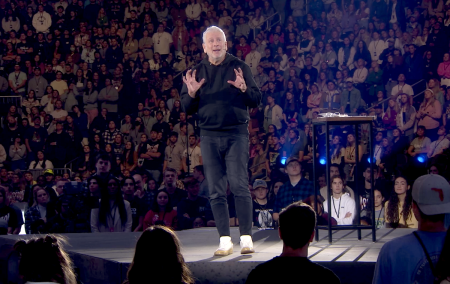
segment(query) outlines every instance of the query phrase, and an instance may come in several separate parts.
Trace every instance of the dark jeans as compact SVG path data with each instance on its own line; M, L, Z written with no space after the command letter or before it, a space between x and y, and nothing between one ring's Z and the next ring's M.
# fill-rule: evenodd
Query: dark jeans
M231 134L227 136L201 136L201 150L206 179L207 179L210 193L210 201L217 228L220 236L230 236L229 219L229 214L227 200L227 180L229 184L231 192L234 194L236 211L241 235L251 235L252 223L252 201L248 186L248 180L247 167L249 156L249 140L248 135L236 134Z

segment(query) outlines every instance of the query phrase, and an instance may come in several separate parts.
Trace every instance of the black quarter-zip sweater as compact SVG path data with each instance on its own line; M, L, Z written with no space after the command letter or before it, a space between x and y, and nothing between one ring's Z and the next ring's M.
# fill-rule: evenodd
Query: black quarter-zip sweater
M253 108L258 106L261 101L262 95L254 80L250 69L246 63L230 54L228 52L223 62L217 66L212 64L206 59L202 60L193 70L197 70L196 75L196 80L199 81L205 77L205 82L197 92L194 99L189 96L186 84L182 84L181 99L182 105L187 114L193 114L198 112L201 135L208 136L222 136L230 134L248 134L248 127L249 117L248 108ZM236 76L234 69L238 70L238 67L242 69L247 89L244 93L226 81L236 81Z

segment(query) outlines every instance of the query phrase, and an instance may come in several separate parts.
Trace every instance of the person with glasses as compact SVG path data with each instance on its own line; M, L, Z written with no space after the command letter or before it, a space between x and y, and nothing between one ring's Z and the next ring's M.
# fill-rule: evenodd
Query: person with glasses
M107 179L106 187L101 187L101 194L100 207L91 210L91 229L93 233L106 232L131 232L132 226L132 213L130 203L123 198L119 180L113 177Z

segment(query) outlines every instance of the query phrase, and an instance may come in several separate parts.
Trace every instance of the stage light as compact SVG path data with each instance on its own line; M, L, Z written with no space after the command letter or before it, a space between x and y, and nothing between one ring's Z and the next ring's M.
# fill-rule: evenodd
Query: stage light
M422 155L421 155L417 157L417 161L420 163L424 163L426 160L424 156Z
M369 163L371 163L371 158L369 156L367 159L368 164Z
M319 159L319 163L322 165L325 165L326 163L326 158L322 157Z
M284 165L285 165L287 158L288 157L282 157L281 160L281 164Z

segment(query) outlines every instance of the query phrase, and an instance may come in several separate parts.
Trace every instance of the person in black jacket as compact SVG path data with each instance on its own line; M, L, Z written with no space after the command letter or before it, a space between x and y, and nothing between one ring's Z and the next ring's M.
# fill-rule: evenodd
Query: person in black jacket
M246 282L248 284L259 283L285 283L292 282L292 280L302 274L300 283L329 283L337 284L341 281L331 270L309 260L308 253L309 244L314 240L314 231L317 219L316 214L311 206L301 202L297 202L290 205L281 212L279 218L279 236L283 243L283 249L281 255L259 265L250 272ZM269 271L275 271L278 273L266 273Z
M211 207L220 237L220 245L214 254L220 256L232 254L233 249L230 234L226 195L227 179L230 184L230 188L235 197L237 216L239 220L241 239L241 254L254 253L251 235L252 221L252 201L248 186L247 166L249 157L248 123L250 119L248 109L257 107L261 101L262 95L254 80L249 66L232 55L227 53L227 43L225 34L219 27L211 26L203 34L203 48L208 57L192 69L188 71L183 79L184 84L181 93L182 104L189 115L198 112L199 126L201 133L202 145L201 149L206 178L209 183Z

